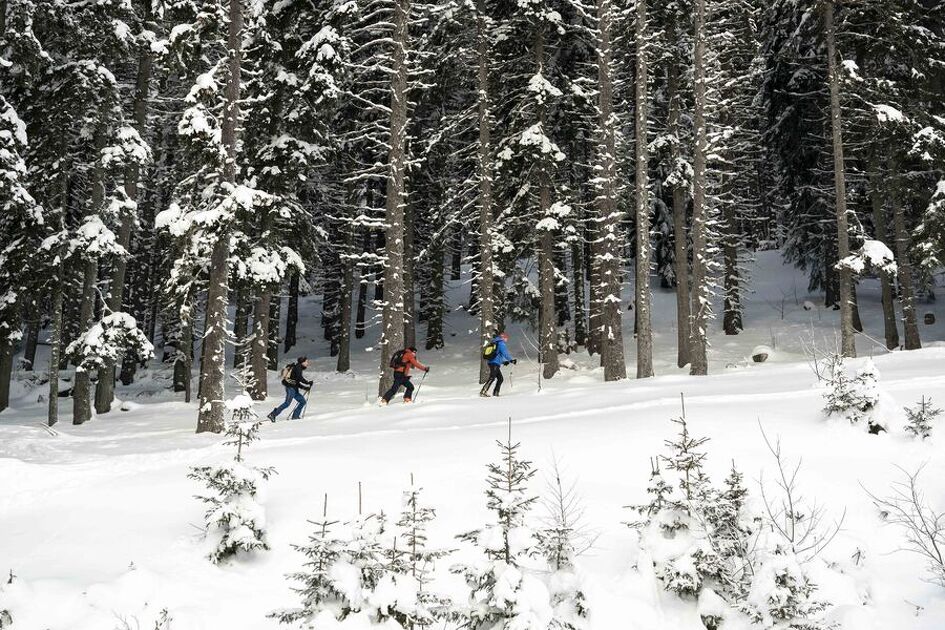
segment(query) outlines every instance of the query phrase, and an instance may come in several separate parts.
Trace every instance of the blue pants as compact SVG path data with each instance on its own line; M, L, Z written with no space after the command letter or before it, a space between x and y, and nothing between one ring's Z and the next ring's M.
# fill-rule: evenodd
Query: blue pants
M278 416L283 411L289 407L294 399L298 403L291 416L292 419L299 419L306 403L306 399L302 394L299 389L286 386L286 398L284 402L273 410L272 415L274 417Z

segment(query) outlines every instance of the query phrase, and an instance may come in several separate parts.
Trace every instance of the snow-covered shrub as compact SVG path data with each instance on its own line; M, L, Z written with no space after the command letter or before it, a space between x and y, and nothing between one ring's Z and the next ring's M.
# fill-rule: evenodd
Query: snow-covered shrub
M822 394L825 404L822 411L829 417L835 416L843 418L854 424L865 426L872 434L888 428L877 408L880 401L879 372L871 360L867 359L865 363L851 379L842 360L835 361Z
M426 548L426 527L434 517L434 512L420 503L420 488L412 488L405 493L404 510L397 524L402 536L389 535L383 513L362 515L342 527L339 535L334 533L337 523L328 520L326 511L307 545L294 547L306 556L306 570L288 576L302 586L294 589L302 595L302 605L298 608L278 611L270 615L285 623L303 622L304 627L320 628L326 625L350 623L357 627L378 626L407 629L428 627L445 614L446 600L425 589L435 562L444 553Z
M460 628L471 630L510 628L521 630L543 630L581 627L585 611L574 583L565 583L562 573L550 573L562 578L562 583L555 585L556 599L542 577L549 574L548 567L541 555L542 546L540 534L528 524L527 517L537 498L528 492L528 483L536 473L529 462L518 457L519 443L512 443L510 436L507 442L498 442L501 452L501 461L488 465L487 488L487 507L494 515L495 521L481 529L463 534L458 538L473 545L481 556L477 561L454 566L451 571L464 576L468 590L468 603L454 608L454 617Z
M258 419L249 396L241 394L226 403L230 416L226 424L226 445L236 446L236 451L233 462L218 466L192 467L189 478L205 483L210 493L196 497L208 505L205 516L207 541L209 547L208 558L217 565L241 553L248 553L269 548L265 538L265 511L256 499L261 483L266 480L274 473L274 469L247 466L244 462L243 449L258 439L258 434L262 421Z
M931 398L927 400L923 395L922 401L915 406L904 408L907 416L907 420L906 431L910 433L915 437L924 439L930 436L932 428L932 422L942 414L942 410L938 408L933 407Z
M123 312L115 312L104 316L100 322L96 322L83 334L67 346L66 353L81 369L90 371L118 363L127 353L140 361L148 360L153 354L153 347L145 335L139 330L135 318Z
M772 628L798 630L820 630L830 627L818 619L826 608L826 604L816 599L813 594L816 588L794 554L783 546L777 546L760 560L751 581L751 587L746 601L741 608L750 617L753 622L765 628Z

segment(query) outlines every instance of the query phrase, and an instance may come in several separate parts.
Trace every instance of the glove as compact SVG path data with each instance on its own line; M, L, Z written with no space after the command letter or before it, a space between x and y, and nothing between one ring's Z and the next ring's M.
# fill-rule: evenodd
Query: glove
M517 359L514 359L510 362L514 365L517 364Z
M511 363L509 361L505 361L504 363L503 361L503 366L507 366Z
M428 366L427 368L426 366L425 373L429 373L430 371L430 367Z

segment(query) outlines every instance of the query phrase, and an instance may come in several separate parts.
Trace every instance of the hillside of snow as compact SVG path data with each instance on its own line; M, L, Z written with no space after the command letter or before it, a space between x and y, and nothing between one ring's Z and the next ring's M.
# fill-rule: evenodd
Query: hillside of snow
M945 404L945 307L920 303L920 314L934 312L938 323L922 327L924 350L892 353L863 335L856 338L860 358L849 362L851 370L872 360L879 372L880 410L890 430L878 436L822 413L823 395L804 349L834 345L838 312L822 309L822 297L807 294L805 279L769 251L752 264L753 292L747 296L744 334L725 338L714 321L709 377L694 378L675 367L674 295L668 291L654 294L656 379L605 384L594 360L583 353L570 357L569 368L539 385L529 331L511 326L510 350L518 357L499 399L479 399L476 320L458 308L448 317L445 349L419 355L431 368L413 405L376 406L376 337L370 333L354 347L350 374L337 374L318 333L318 297L303 301L300 346L291 353L312 356L315 385L304 420L263 424L261 440L248 451L249 464L276 468L259 499L266 511L268 551L216 567L207 560L202 530L204 506L193 497L202 489L187 477L190 467L224 462L233 456L218 435L194 435L196 410L170 391L170 370L152 365L133 386L116 390L123 407L80 427L68 424L70 402L63 398L62 421L51 430L43 428L45 390L18 373L11 407L0 416L0 579L0 611L8 610L15 630L92 630L169 628L175 630L262 630L283 627L267 614L299 603L284 575L300 570L304 559L291 545L305 543L328 495L328 517L344 523L358 516L360 483L362 510L396 516L412 475L436 513L430 543L459 552L442 560L435 587L457 597L462 583L447 568L467 552L454 536L486 524L485 466L499 457L495 441L505 439L509 420L522 454L539 469L530 490L542 495L554 460L577 487L594 544L576 559L589 610L588 627L597 630L703 630L696 605L662 589L649 568L628 505L646 503L651 457L665 452L664 441L673 437L683 395L690 432L708 438L706 471L719 483L734 463L744 475L751 502L759 507L761 485L770 488L778 469L761 433L779 441L788 459L802 460L797 482L807 500L821 506L827 524L841 522L836 536L809 568L830 620L841 630L938 629L945 627L945 589L929 583L923 558L905 551L905 531L884 523L868 492L885 497L892 483L919 467L927 501L945 511L945 426L934 427L931 438L921 441L904 433L905 408L926 396ZM860 284L859 304L867 336L883 338L877 282ZM261 417L283 399L276 374L270 374L270 400L255 406ZM625 317L628 373L634 375L632 312ZM752 363L752 350L762 343L772 350L768 363ZM450 294L452 308L465 302L469 286L456 285Z

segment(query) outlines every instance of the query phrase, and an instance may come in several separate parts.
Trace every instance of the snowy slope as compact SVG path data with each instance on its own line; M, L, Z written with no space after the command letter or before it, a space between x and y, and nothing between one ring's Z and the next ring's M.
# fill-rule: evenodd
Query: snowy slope
M304 542L327 492L330 517L346 520L357 514L357 483L362 483L366 508L395 514L412 472L438 512L433 542L455 547L452 536L484 522L484 465L494 459L509 417L524 454L544 470L554 455L579 484L590 524L601 534L592 550L580 558L594 630L701 629L695 607L666 594L638 564L637 534L622 524L634 517L623 506L644 501L651 456L661 452L684 392L691 431L709 437L709 469L720 480L734 459L756 497L759 479L771 477L773 462L763 443L759 423L793 456L803 456L801 487L837 518L846 510L843 529L824 554L834 569L821 571L821 594L837 606L830 614L847 630L945 628L945 591L924 582L921 558L894 551L902 545L902 532L882 525L863 487L882 495L902 466L910 470L922 463L929 500L945 508L945 462L938 433L922 444L901 433L902 407L929 395L945 403L945 344L942 324L923 328L926 350L887 353L861 337L857 344L863 356L873 351L892 431L879 437L820 415L821 397L802 350L806 338L832 339L836 312L802 309L804 280L767 253L754 267L756 293L748 297L745 334L714 339L711 377L693 379L674 367L673 293L657 293L657 379L606 384L585 355L537 391L537 368L523 356L522 334L513 329L512 349L521 359L502 399L478 399L475 321L460 310L450 317L446 349L420 357L433 366L414 406L374 407L376 354L358 347L352 375L337 375L317 342L315 303L303 313L302 351L315 357L315 392L305 421L265 424L262 441L249 452L250 463L275 466L279 473L265 486L270 552L219 568L206 561L199 530L204 508L191 496L200 489L185 476L192 465L224 461L229 455L217 436L193 434L195 408L173 400L165 372L150 372L130 389L117 391L128 407L80 427L60 422L53 435L39 426L45 408L35 401L41 392L21 384L12 408L0 415L0 569L17 577L0 591L0 609L10 609L16 630L152 628L165 608L175 630L279 628L266 613L298 603L283 575L299 568L303 559L289 545ZM859 303L869 335L881 338L881 317L874 285L863 284ZM755 365L747 358L756 344L774 345L772 361ZM628 369L633 373L632 335L628 335ZM275 396L257 407L263 414L278 401ZM464 286L451 295L456 305Z

